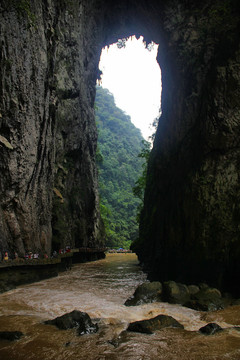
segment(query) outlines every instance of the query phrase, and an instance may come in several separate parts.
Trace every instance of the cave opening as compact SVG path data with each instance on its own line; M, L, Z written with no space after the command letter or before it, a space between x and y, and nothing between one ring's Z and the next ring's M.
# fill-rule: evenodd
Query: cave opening
M131 242L138 237L138 220L143 201L147 163L147 159L156 130L161 108L161 71L157 61L158 45L153 42L146 43L141 35L138 39L132 35L132 37L119 39L117 42L103 48L99 64L99 78L97 82L96 99L96 121L98 129L98 160L100 157L99 172L100 193L101 201L101 214L105 224L107 239L106 246L112 248L120 248L129 249Z
M162 89L161 70L157 61L158 45L152 41L148 43L145 41L143 36L137 37L134 35L127 38L120 39L116 42L102 49L99 65L100 74L100 81L97 83L110 91L113 95L117 106L127 113L131 117L131 121L136 127L140 129L145 140L150 140L156 126L156 119L159 118L161 106L161 93Z

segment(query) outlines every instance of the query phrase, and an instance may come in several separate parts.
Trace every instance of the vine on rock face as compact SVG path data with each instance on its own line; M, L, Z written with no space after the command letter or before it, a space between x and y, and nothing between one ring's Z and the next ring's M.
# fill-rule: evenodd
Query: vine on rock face
M142 174L135 183L135 185L133 188L133 192L134 196L135 196L141 200L141 201L138 206L137 219L138 224L140 221L140 215L143 207L144 195L146 185L147 177L147 169L151 148L151 143L145 140L142 140L142 146L143 146L141 151L138 155L138 157L144 159L144 161L142 165Z
M12 6L16 11L19 17L23 17L24 19L26 16L30 27L32 26L35 27L36 23L36 18L35 14L31 11L31 1L29 0L11 0L9 1L5 1L5 5L9 7L10 6Z

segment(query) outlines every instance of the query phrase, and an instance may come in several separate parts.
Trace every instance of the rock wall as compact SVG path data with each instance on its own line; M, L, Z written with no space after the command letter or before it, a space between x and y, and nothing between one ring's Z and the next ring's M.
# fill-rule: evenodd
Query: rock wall
M223 1L209 2L205 1L198 5L193 2L175 2L177 6L171 6L174 2L169 1L161 14L164 37L159 54L159 62L162 68L163 91L162 98L162 112L150 161L144 208L141 219L139 241L136 245L138 255L150 273L150 277L164 280L174 279L187 282L206 281L216 286L239 294L240 290L236 282L240 275L239 256L240 252L239 231L240 197L239 176L239 154L240 110L239 106L240 84L239 71L240 67L239 18L239 5L235 2Z
M0 109L0 250L18 251L21 256L27 250L50 253L52 245L52 236L54 241L53 246L103 246L102 226L98 208L97 175L95 164L95 153L97 138L94 116L94 108L95 84L101 47L96 50L99 34L97 30L97 9L94 13L94 0L82 3L67 1L56 1L50 0L42 1L1 1L0 10L1 43L0 54L1 104ZM96 15L91 17L91 11Z

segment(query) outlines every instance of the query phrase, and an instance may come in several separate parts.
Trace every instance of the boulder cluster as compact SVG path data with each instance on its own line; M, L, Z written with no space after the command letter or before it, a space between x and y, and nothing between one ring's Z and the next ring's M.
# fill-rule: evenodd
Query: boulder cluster
M200 311L213 311L222 309L226 306L239 304L239 300L233 300L230 295L223 297L221 293L218 289L209 287L208 285L204 283L197 285L186 285L172 281L168 281L163 283L155 281L156 282L146 282L138 286L134 293L125 303L126 306L134 306L156 302L168 302L172 304L179 304ZM175 328L184 329L184 326L170 316L164 315L159 315L153 318L134 322L129 324L127 331L151 334L155 331L165 328ZM218 332L225 330L215 323L209 323L198 330L199 333L205 335L213 335ZM239 330L238 326L233 328Z
M125 305L130 306L140 305L145 303L158 302L168 302L174 304L179 304L200 311L212 311L222 309L228 305L237 304L239 300L234 300L229 296L223 297L221 293L218 289L210 287L204 283L197 285L188 285L190 286L172 281L168 281L163 283L159 282L145 282L138 287L130 298L126 300Z
M173 328L180 329L184 330L184 326L171 316L160 314L153 318L136 321L129 324L126 330L121 333L117 339L114 339L108 342L116 347L117 347L122 338L129 332L143 333L148 334L152 334L156 331L166 328ZM77 335L91 334L96 333L99 329L97 324L93 323L91 319L87 313L76 310L73 311L51 320L46 320L43 324L49 325L53 325L62 330L75 329ZM21 331L0 331L0 340L9 341L13 341L20 340L24 335ZM199 333L205 335L213 335L218 332L225 330L215 323L209 323L203 327L198 330ZM157 284L152 285L149 283L150 288L152 286L157 289ZM68 346L72 343L68 342L64 346ZM237 330L240 330L240 327L233 327ZM147 284L144 284L144 288L146 288ZM139 289L137 293L141 292ZM144 300L146 303L146 296ZM143 287L141 284L140 289Z

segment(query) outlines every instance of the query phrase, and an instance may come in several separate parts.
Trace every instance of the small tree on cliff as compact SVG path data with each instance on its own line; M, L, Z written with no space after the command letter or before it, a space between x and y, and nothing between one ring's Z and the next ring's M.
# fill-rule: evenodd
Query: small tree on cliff
M142 174L135 183L135 185L133 188L133 194L138 198L142 201L141 202L138 206L137 219L138 223L139 223L141 211L143 207L144 195L146 185L147 173L147 169L151 148L151 143L145 140L142 140L142 149L140 153L139 152L138 157L143 159L145 160L142 165Z

